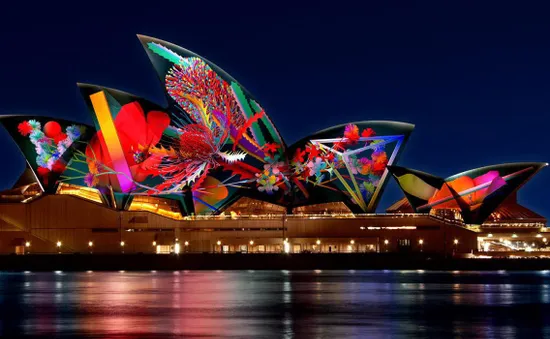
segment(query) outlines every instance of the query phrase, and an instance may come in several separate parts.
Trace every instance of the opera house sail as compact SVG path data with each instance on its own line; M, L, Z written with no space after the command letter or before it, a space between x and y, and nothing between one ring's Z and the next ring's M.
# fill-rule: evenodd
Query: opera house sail
M442 210L455 209L459 211L464 221L468 224L474 224L481 225L504 200L516 191L537 172L548 164L545 163L511 163L483 167L456 174L445 179L440 178L421 172L397 166L388 168L395 178L412 206L416 212L428 212L432 210Z

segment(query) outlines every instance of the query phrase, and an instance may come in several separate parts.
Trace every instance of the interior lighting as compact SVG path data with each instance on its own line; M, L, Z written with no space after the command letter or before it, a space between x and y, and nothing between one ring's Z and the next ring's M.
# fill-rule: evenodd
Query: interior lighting
M284 242L284 251L286 254L290 253L290 245L288 241L286 239Z

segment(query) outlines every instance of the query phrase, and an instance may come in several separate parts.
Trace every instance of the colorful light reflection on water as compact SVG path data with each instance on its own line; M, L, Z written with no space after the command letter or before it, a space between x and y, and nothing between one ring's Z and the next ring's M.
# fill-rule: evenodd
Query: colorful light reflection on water
M109 338L200 337L326 337L330 338L369 337L546 337L550 336L550 276L544 272L515 273L511 272L348 271L226 271L122 272L42 272L0 273L0 336L5 337L27 336L38 337L105 337Z

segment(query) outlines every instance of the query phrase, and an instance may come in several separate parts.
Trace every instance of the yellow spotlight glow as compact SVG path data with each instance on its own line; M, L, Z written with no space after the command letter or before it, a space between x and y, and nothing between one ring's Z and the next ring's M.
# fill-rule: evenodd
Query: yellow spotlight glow
M454 239L454 243L455 245L459 243L458 239Z
M221 245L221 241L219 239L217 242L218 247L219 246Z
M547 238L543 238L542 241L546 243L547 242Z
M535 236L538 238L542 238L542 235L540 233Z
M384 244L387 245L389 244L389 240L385 239L387 240L384 240Z
M30 247L31 244L28 240L25 244L26 247Z
M321 243L322 242L318 239L316 242L317 245L320 245Z
M419 239L419 241L418 241L421 246L424 242L423 239Z
M353 245L355 244L355 242L352 238L352 240L350 240L350 244Z
M490 238L494 237L493 236L493 234L489 233L488 236Z
M185 246L188 246L189 244L188 240L187 242L186 240L184 243Z
M251 239L249 243L251 246L254 245L254 241L252 240Z
M125 246L125 242L123 241L121 241L120 244L121 247L124 247Z
M57 241L56 245L57 247L61 247L62 246L62 242L61 241Z
M177 241L174 246L174 252L175 254L179 254L180 252L180 245Z
M517 234L514 233L512 236L512 238L517 238L518 237Z
M156 246L157 244L157 242L155 241L153 241L152 246Z
M93 242L91 241L89 241L88 244L89 247L92 247L93 246Z

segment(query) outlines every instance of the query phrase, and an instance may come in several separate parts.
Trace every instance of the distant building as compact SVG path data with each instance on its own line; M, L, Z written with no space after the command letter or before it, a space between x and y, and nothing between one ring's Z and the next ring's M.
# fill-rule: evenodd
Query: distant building
M543 163L523 163L496 165L473 170L445 179L395 165L414 127L406 123L386 121L361 121L336 126L317 132L288 147L263 108L237 81L211 62L178 46L149 37L138 36L158 73L169 103L164 107L125 92L93 85L78 84L94 121L94 126L46 117L4 116L0 120L27 160L27 168L13 188L0 194L0 253L106 252L143 253L200 252L404 252L471 253L476 250L541 248L546 245L546 219L515 203L515 191L547 164ZM406 196L383 214L374 214L390 174L394 177ZM534 242L530 245L518 244L525 236Z

